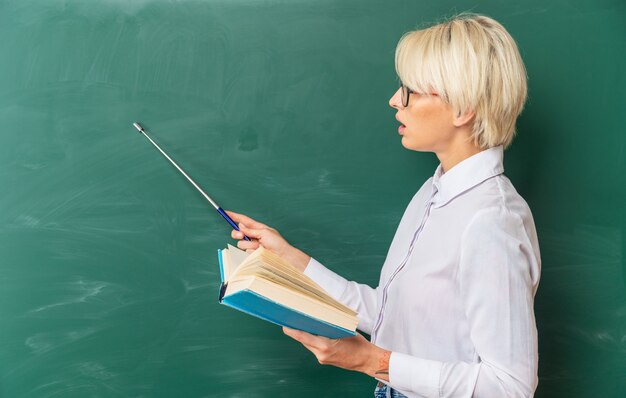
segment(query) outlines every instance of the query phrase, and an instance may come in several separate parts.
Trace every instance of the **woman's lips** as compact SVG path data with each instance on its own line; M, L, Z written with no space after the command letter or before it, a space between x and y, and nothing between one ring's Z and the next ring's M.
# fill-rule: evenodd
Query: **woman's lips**
M405 128L405 126L400 120L398 117L397 113L395 116L396 120L400 123L398 130L399 135L400 133L401 135Z

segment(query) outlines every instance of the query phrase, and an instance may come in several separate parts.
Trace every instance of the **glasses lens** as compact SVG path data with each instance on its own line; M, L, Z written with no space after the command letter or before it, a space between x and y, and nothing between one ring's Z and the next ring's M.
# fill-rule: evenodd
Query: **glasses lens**
M401 96L403 107L407 107L408 106L409 96L409 91L408 87L402 84L401 85Z

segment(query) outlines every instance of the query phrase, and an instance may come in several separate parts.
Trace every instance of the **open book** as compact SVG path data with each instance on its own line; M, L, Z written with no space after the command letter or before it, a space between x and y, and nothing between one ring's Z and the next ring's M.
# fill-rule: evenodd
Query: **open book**
M356 335L357 313L329 296L320 286L307 276L274 253L262 247L249 254L229 244L227 249L218 250L218 255L222 282L219 298L220 303L273 323L331 338L338 338Z

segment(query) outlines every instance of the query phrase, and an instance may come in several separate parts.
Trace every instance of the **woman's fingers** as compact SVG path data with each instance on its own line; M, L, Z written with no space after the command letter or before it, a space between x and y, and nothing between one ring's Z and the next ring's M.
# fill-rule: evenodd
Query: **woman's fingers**
M268 227L264 224L259 222L245 215L234 212L233 211L225 210L225 211L235 222L239 223L243 223L248 226L252 228L266 228Z
M265 229L258 229L250 228L246 225L242 223L239 223L239 227L240 231L250 238L257 239L257 240L262 238L264 233L269 230Z
M234 239L243 239L244 237L244 233L236 230L232 230L231 233L231 237Z
M259 248L259 244L258 241L250 242L252 241L249 241L241 240L237 242L237 247L240 249L248 251L249 250L253 251Z
M244 215L230 211L226 211L231 218L238 223L239 231L235 230L231 231L231 238L238 240L237 247L241 249L249 252L253 251L262 246L269 250L279 253L285 253L290 247L288 243L276 230L254 220ZM245 241L244 237L248 236L252 241Z
M234 239L244 239L244 235L257 240L262 238L263 235L267 229L258 229L248 228L244 223L239 223L238 226L240 230L239 231L235 230L231 230L231 237Z
M287 335L301 343L311 350L319 349L323 347L330 339L322 336L317 336L300 330L292 329L287 327L283 327L283 332Z

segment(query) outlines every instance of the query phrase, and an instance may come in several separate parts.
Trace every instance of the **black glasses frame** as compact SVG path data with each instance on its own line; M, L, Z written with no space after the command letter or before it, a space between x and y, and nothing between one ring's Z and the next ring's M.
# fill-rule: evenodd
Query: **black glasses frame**
M401 91L401 98L403 107L407 107L409 103L410 94L414 93L414 91L409 88L405 85L401 83L400 87Z

